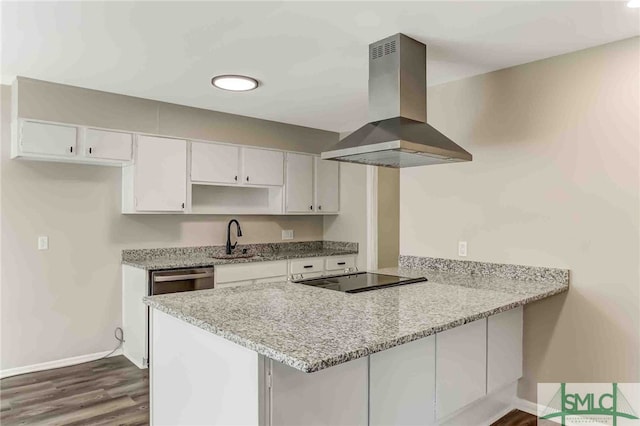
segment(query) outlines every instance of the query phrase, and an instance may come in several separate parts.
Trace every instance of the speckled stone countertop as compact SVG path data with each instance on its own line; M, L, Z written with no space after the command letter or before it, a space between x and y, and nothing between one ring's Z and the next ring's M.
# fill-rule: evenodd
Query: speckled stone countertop
M122 264L128 265L148 270L157 270L177 268L203 267L228 264L273 261L300 258L334 256L354 254L358 253L358 243L326 241L311 241L307 242L273 243L261 244L239 245L234 249L234 253L241 253L244 248L253 256L236 258L214 258L224 254L226 246L208 246L150 249L123 250L122 257Z
M146 297L144 302L150 306L268 357L305 372L314 372L421 338L528 303L567 291L569 287L568 270L548 269L559 273L539 274L540 268L519 267L519 279L474 272L447 272L443 270L401 267L381 271L408 276L427 276L430 281L360 293L350 294L292 283L274 283Z

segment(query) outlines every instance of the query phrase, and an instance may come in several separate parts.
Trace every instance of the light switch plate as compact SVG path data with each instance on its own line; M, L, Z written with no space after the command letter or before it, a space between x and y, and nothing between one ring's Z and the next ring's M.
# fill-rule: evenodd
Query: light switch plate
M46 236L39 236L38 239L38 250L48 250L48 237Z
M294 237L294 231L292 230L282 230L282 240L292 240Z
M467 242L465 241L459 241L458 244L458 255L462 257L466 257L467 255Z

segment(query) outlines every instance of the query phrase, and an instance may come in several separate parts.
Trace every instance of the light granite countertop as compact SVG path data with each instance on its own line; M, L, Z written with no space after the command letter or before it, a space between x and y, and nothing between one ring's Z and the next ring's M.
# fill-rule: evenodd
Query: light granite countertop
M446 261L435 269L432 260L421 264L418 258L401 259L401 267L380 271L407 276L427 276L429 281L361 293L351 294L297 284L283 282L146 297L145 304L219 336L304 372L313 372L403 344L482 318L567 291L570 287L568 270L489 264L465 265L465 272L450 272L452 262L459 268L459 261Z
M249 257L227 258L218 258L214 256L224 256L225 246L210 246L150 249L124 250L122 256L122 264L149 270L158 270L178 268L206 267L219 265L283 260L299 258L334 256L358 254L358 243L319 241L305 242L278 243L262 244L240 245L234 249L234 253L240 253L244 249L255 256Z

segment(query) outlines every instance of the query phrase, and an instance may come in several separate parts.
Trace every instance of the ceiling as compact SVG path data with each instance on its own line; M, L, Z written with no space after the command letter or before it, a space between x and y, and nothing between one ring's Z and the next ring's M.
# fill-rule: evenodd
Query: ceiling
M428 85L434 85L626 38L640 34L640 9L629 9L623 1L595 2L370 2L145 2L22 2L1 2L1 75L3 84L10 84L16 75L330 130L343 132L355 129L367 120L368 44L399 31L428 44ZM244 74L257 78L262 84L258 90L245 93L229 93L210 86L211 76L224 73Z

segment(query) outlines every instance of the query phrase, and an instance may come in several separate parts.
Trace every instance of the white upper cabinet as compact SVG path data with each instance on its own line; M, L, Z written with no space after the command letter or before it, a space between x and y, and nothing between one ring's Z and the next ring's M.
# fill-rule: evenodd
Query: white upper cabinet
M284 179L284 152L252 148L247 148L233 145L198 142L191 142L191 178L193 182L252 185L282 186Z
M239 168L240 148L236 146L231 145L197 142L191 142L191 180L195 182L200 182L230 184L238 183L239 177Z
M19 143L20 151L24 153L38 154L67 157L73 157L77 155L77 147L78 131L77 127L28 121L22 121L20 125Z
M187 158L187 144L185 140L146 136L138 136L136 144L136 154L134 167L134 205L136 211L162 212L175 211L184 211L186 204Z
M314 181L313 176L314 156L303 154L287 153L286 170L286 211L294 213L306 213L314 211L313 201L314 187L313 185Z
M339 183L340 163L335 161L322 160L318 157L315 157L315 169L316 173L315 186L315 194L316 198L315 205L316 212L333 213L339 212Z
M284 152L252 148L243 148L243 183L249 185L264 185L283 186L284 164Z
M131 133L117 132L97 129L87 128L85 134L84 155L89 158L94 158L110 160L130 161L132 156L132 142L133 136Z

